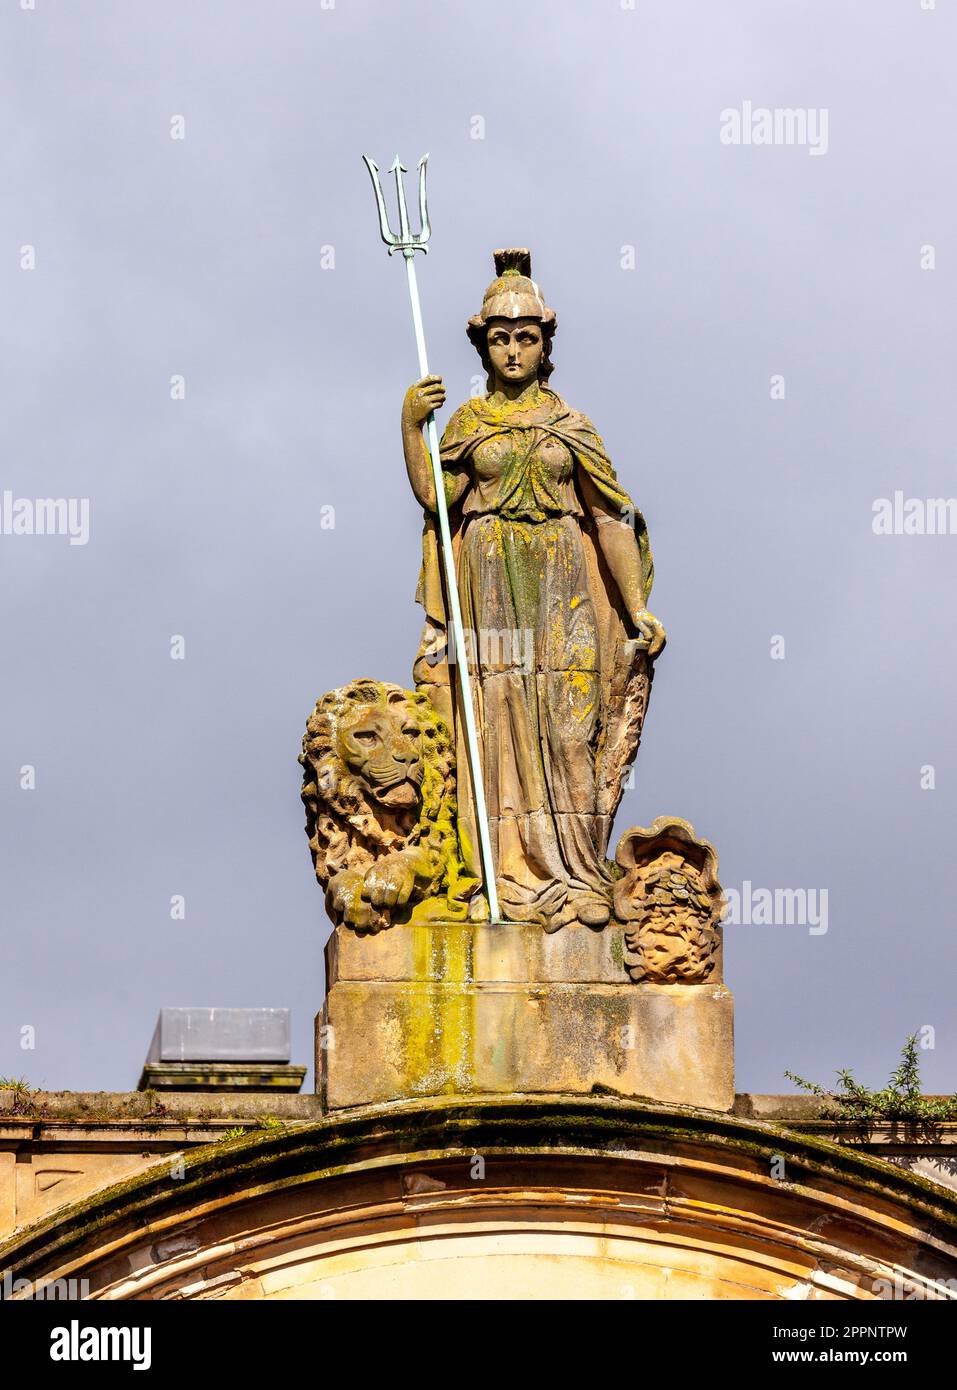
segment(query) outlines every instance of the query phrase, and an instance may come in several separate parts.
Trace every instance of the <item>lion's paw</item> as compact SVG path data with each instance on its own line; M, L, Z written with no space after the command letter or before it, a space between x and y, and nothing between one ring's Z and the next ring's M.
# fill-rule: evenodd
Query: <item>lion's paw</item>
M367 871L364 882L367 897L374 906L381 908L390 908L407 904L414 890L416 879L415 864L408 856L397 854L381 858Z
M341 921L358 930L373 930L380 924L380 917L371 904L364 896L365 881L362 873L352 870L345 870L337 874L330 880L327 890L327 901L330 912L336 921Z

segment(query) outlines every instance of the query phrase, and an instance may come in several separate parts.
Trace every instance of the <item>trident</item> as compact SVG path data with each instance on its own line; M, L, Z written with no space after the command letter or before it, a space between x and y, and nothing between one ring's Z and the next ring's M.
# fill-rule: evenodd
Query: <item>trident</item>
M432 468L445 574L450 606L454 653L460 675L463 714L466 728L468 759L473 786L483 874L491 921L501 922L496 886L484 786L472 698L472 692L456 576L437 429L434 412L427 416L428 447ZM420 250L427 254L431 232L426 201L426 166L428 154L418 162L419 177L418 192L420 230L417 236L410 232L402 175L407 172L397 155L389 171L395 175L399 217L399 235L392 233L379 178L379 168L369 156L362 156L372 179L378 211L381 237L388 247L390 256L400 250L405 260L417 350L420 376L429 375L426 346L414 262L414 253Z

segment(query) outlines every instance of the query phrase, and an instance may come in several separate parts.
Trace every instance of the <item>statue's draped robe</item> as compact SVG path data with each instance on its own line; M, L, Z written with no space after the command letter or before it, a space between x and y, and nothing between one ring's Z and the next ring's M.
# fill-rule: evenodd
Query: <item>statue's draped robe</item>
M648 665L626 633L621 599L597 545L594 521L581 493L580 477L587 474L609 514L636 531L646 601L654 572L644 520L619 484L601 440L590 421L544 387L526 403L472 399L455 412L440 442L447 496L456 498L450 517L499 896L504 916L554 929L577 918L579 908L598 901L610 905L612 876L605 855L624 768L637 747L638 731L620 716L628 682ZM448 663L447 604L435 517L427 513L418 594L426 613L425 634L415 666L416 687L429 693L455 728L460 839L466 864L481 879L473 797L455 666Z

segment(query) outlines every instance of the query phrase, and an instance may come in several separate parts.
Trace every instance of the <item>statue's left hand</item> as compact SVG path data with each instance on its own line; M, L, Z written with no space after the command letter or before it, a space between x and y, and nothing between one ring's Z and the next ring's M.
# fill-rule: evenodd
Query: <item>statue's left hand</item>
M663 649L667 641L665 630L660 621L645 609L641 608L631 613L631 619L639 635L639 646L646 649L649 659L655 659Z

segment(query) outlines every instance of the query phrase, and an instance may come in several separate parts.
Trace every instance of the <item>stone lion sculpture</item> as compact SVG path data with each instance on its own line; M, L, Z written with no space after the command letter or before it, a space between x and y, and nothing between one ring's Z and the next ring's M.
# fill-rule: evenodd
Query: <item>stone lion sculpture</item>
M453 753L449 732L427 695L413 693L391 683L362 678L322 696L308 720L299 761L303 768L302 798L306 811L306 831L317 878L326 892L326 907L335 924L344 923L359 932L375 932L401 921L463 920L478 884L462 863L457 836Z

